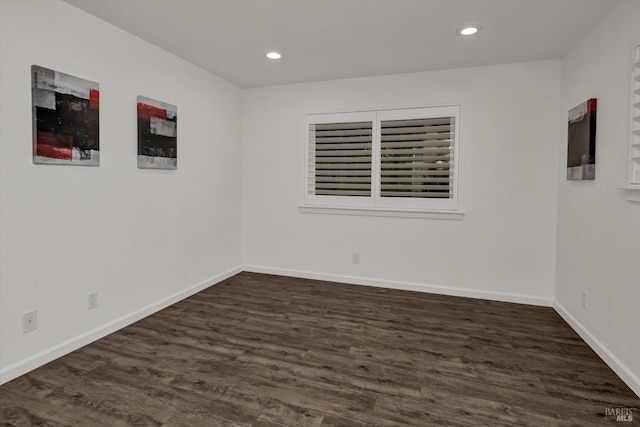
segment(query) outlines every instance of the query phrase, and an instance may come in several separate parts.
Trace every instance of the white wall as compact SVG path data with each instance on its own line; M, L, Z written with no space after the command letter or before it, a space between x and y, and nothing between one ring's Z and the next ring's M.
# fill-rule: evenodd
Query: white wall
M627 161L629 138L631 48L640 41L640 1L626 1L617 7L568 53L563 61L562 96L563 115L570 108L592 97L598 98L596 145L596 181L573 182L565 180L566 150L566 129L564 124L560 145L557 246L556 300L558 308L593 346L600 349L600 354L613 365L618 365L617 371L640 395L640 270L638 266L640 251L640 203L626 202L624 193L616 188L625 185L627 178ZM581 302L581 290L588 292L588 309L582 309Z
M240 132L242 108L242 90L61 1L0 1L0 190L0 383L224 277L241 265ZM100 130L101 165L96 167L33 165L31 159L32 146L30 68L33 63L101 83ZM138 94L178 105L178 169L174 171L140 170L136 168L136 98ZM37 308L40 323L36 332L21 334L21 314ZM99 308L87 311L87 293L99 292Z
M244 98L243 157L243 200L244 262L250 270L373 284L550 305L553 297L555 257L557 142L559 132L560 60L323 82L246 90ZM463 157L462 208L467 213L462 221L451 220L368 217L301 213L298 208L304 194L305 113L432 105L444 103L461 104ZM352 251L361 252L361 264L351 265Z
M58 0L0 1L0 383L169 304L239 270L240 263L253 270L548 305L556 298L556 307L631 385L640 373L640 321L638 275L634 263L640 250L639 204L629 204L615 188L625 182L629 107L628 102L630 47L640 40L640 2L627 1L617 8L565 57L558 60L242 90ZM462 220L387 218L301 213L298 208L304 193L304 113L430 105L455 102L462 106L463 153ZM31 160L31 104L29 67L34 63L101 83L101 167L32 165ZM178 105L179 165L176 171L137 170L135 103L138 94ZM597 181L565 182L566 151L565 111L590 97L599 97ZM20 315L35 308L39 313L39 330L21 335ZM87 293L99 292L99 308L87 311ZM580 290L589 291L589 310L580 308ZM351 265L352 251L361 252L361 264Z

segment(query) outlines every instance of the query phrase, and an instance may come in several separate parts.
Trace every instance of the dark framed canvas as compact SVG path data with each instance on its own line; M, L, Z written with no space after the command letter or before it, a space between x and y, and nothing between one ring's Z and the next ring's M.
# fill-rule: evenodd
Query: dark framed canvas
M567 180L594 180L596 168L596 122L597 102L597 98L592 98L569 110L568 119L568 146L567 169Z
M138 168L167 169L177 169L177 106L140 96L137 97L138 147Z
M32 109L33 131L33 164L62 164L98 166L100 162L99 139L99 84L94 82L32 64Z

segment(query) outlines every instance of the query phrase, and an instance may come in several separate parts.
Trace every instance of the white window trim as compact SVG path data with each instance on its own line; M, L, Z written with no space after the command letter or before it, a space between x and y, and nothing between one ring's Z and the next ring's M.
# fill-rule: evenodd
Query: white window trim
M300 204L298 207L302 213L319 214L350 215L389 217L412 218L442 219L449 220L461 220L465 217L465 212L458 210L429 210L423 209L419 210L415 209L387 208L355 207L347 207Z
M640 188L640 102L640 43L632 49L631 83L630 92L630 137L628 169L628 175L627 188L631 189Z
M461 106L452 104L435 106L355 111L338 113L308 114L305 126L305 181L304 200L299 206L301 213L317 213L374 216L443 219L462 219L465 214L461 209L461 176L460 169L462 162L462 128L460 124ZM438 117L451 116L455 117L455 152L453 166L453 199L420 199L383 197L379 196L380 184L380 122L385 120ZM371 197L317 196L309 193L310 172L310 162L309 125L317 123L327 123L334 121L373 121L372 192Z
M637 157L640 155L640 123L637 119L640 115L640 44L636 44L632 49L631 74L630 99L630 136L628 158L628 173L627 184L617 189L624 191L624 196L627 201L635 203L640 203L640 181L637 177L640 167Z

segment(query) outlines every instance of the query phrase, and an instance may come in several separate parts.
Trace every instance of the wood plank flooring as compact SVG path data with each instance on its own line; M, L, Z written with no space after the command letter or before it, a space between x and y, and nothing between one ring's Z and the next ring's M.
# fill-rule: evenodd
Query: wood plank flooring
M494 302L249 273L240 274L0 387L0 425L5 426L379 426L585 426L619 425L605 416L608 408L634 408L634 420L620 425L640 425L640 400L551 308Z

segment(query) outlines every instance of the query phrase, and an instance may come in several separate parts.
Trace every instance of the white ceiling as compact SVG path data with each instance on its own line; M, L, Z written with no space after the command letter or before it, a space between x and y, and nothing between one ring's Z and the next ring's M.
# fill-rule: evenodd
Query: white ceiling
M244 88L336 79L412 72L556 58L560 57L610 10L618 4L620 0L67 0L65 1ZM456 30L469 24L482 25L481 33L466 39L456 34ZM264 57L271 50L282 52L283 58L277 62Z

